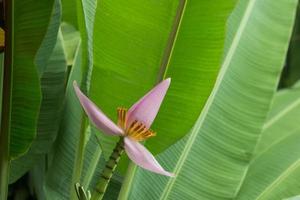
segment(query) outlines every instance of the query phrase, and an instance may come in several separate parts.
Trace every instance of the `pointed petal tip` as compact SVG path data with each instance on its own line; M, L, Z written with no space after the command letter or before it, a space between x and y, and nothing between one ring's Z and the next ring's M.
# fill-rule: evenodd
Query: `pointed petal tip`
M73 87L75 91L75 93L78 95L76 96L80 96L82 93L80 87L79 87L77 82L75 79L73 82Z
M176 175L173 173L171 173L165 170L164 169L158 162L152 154L141 144L126 137L124 138L125 146L125 150L128 156L134 163L143 168L152 172L170 177L174 177Z
M73 81L73 84L75 92L79 100L79 101L85 112L88 116L89 118L96 127L104 133L108 135L120 136L123 135L123 130L120 128L103 113L100 108L99 108L86 96L82 93L76 82L77 81Z
M170 77L164 80L159 84L161 84L166 85L164 86L168 89L171 83L171 78Z
M127 125L130 125L134 120L140 121L146 125L149 128L153 122L157 114L163 100L167 92L171 82L171 78L167 78L158 84L145 95L128 110L128 116Z
M163 170L165 171L155 172L161 175L168 176L166 177L174 178L176 176L175 173L170 172Z
M82 99L82 96L85 96L80 89L78 85L76 80L74 80L73 83L73 87L75 91L75 92L79 99Z
M168 78L164 80L167 81L170 83L171 83L171 77Z
M171 177L169 178L173 178L177 175L174 173L167 172L169 173L165 175Z
M158 174L166 176L170 178L174 178L176 176L175 173L170 172L166 171L162 171L164 172L158 173Z
M78 87L77 82L75 79L73 82L73 86L76 87Z

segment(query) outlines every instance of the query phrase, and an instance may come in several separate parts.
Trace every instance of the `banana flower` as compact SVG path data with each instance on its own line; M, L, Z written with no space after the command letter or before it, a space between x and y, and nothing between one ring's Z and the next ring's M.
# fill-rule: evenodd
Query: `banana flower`
M128 156L134 163L143 168L152 172L167 176L175 176L173 174L163 169L163 168L154 157L140 142L141 142L151 137L155 136L155 132L150 129L150 127L156 116L166 93L169 87L171 81L170 77L157 85L137 102L128 110L124 108L117 108L118 120L117 125L110 119L87 97L82 93L76 83L74 82L75 91L84 110L92 123L100 130L104 133L113 136L123 137L124 141L124 149Z

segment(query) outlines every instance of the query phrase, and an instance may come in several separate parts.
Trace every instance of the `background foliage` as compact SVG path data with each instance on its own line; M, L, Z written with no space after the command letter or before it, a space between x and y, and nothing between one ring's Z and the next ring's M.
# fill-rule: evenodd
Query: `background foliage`
M172 77L172 83L152 128L159 134L145 144L157 157L164 167L177 175L172 179L148 172L133 165L124 157L105 195L105 199L282 199L299 195L299 135L299 83L296 83L300 76L299 43L299 14L296 15L298 0L227 0L200 1L196 0L127 1L117 0L113 1L61 0L24 1L14 0L12 30L13 71L10 143L10 197L21 199L31 198L44 199L76 199L74 184L78 182L87 190L93 190L105 162L115 143L114 138L105 136L88 123L73 90L72 83L75 79L83 90L107 115L116 121L116 108L120 106L129 107L155 84L168 77ZM0 54L1 64L5 55Z

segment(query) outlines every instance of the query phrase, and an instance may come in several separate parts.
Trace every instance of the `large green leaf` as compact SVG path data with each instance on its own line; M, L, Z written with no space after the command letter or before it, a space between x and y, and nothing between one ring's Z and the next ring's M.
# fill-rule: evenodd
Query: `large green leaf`
M31 168L38 160L45 159L45 155L49 152L53 144L57 134L59 127L61 118L63 101L64 98L67 67L66 57L64 52L61 31L57 40L56 45L52 54L50 58L46 63L41 78L42 100L39 114L37 131L37 135L30 148L28 152L23 156L13 161L11 167L11 182L14 182L16 180Z
M153 125L153 129L158 133L156 137L146 142L147 145L154 154L160 152L186 134L191 128L199 114L213 86L220 63L224 36L224 25L228 15L236 1L199 1L193 0L189 1L179 0L147 1L131 0L129 1L102 1L96 15L96 20L94 36L94 54L95 59L91 87L91 97L110 118L116 120L116 109L120 106L129 107L163 78L172 77L171 86ZM115 143L116 138L108 137L102 135L101 140L104 152L107 157Z
M62 98L61 98L64 92L64 83L66 67L64 54L61 42L58 44L53 41L57 40L57 35L60 24L61 12L60 0L56 0L52 12L51 20L46 34L36 56L35 61L39 72L42 96L42 100L38 117L37 131L37 135L28 152L22 157L12 161L10 177L10 182L14 182L30 169L37 160L41 158L41 156L49 151L50 147L54 140L57 131L59 120L59 116ZM55 43L56 47L52 53Z
M165 104L160 111L155 123L152 128L158 131L159 137L147 142L148 147L155 152L159 152L167 147L189 132L199 115L214 85L219 69L224 42L225 34L225 23L237 0L221 1L222 0L209 1L187 0L176 40L172 52L169 63L165 72L164 77L172 77L172 83L165 100Z
M41 98L39 84L39 79L37 69L34 63L35 55L43 39L48 27L54 3L54 0L44 0L40 1L30 0L26 1L18 0L13 0L13 13L12 30L11 34L13 42L12 52L13 50L13 79L12 96L11 127L10 156L15 157L26 152L35 136L36 132L38 112Z
M96 12L94 36L94 66L90 93L92 98L107 115L116 120L116 111L117 107L122 106L128 107L132 104L152 87L157 81L160 64L167 43L169 31L170 33L178 4L178 0L174 1L170 0L157 1L137 1L139 0L122 1L118 0L113 2L109 1L102 1L99 5ZM108 158L118 138L107 137L103 135L101 141L105 156Z
M81 66L82 70L82 77L81 88L83 92L87 94L89 90L90 86L90 82L93 66L93 39L94 21L97 3L97 0L90 1L86 0L77 0L77 8L78 22L80 34L82 41L82 62ZM84 118L81 123L81 131L77 148L74 166L74 170L72 180L72 184L76 183L80 181L82 176L82 168L84 167L85 141L87 140L86 135L85 126L86 128L86 118ZM73 192L71 198L75 198Z
M74 12L77 11L78 19L78 24L81 38L80 49L77 49L77 53L72 64L72 71L68 83L67 90L67 94L64 111L66 113L63 119L61 130L55 146L52 168L47 175L47 190L47 197L50 199L54 198L63 199L72 199L76 198L74 187L74 184L83 180L88 187L91 175L93 175L94 171L93 167L87 165L91 162L88 160L84 160L84 154L100 147L96 143L95 147L94 137L87 137L88 133L86 127L86 122L83 117L83 112L76 96L75 96L72 84L73 80L77 80L84 92L88 92L93 62L92 49L94 16L96 7L96 1L91 1L77 0ZM85 147L86 143L91 144L85 151ZM61 171L63 174L56 174L56 171ZM76 117L69 116L72 112ZM65 26L66 30L70 30L71 29ZM87 169L88 167L88 172L82 171ZM71 33L63 35L65 37ZM72 57L68 53L68 58ZM96 155L100 157L100 153ZM97 156L95 160L99 159ZM55 163L61 163L58 165Z
M41 77L46 69L47 69L47 63L51 56L56 44L57 38L58 33L61 21L61 17L62 13L61 8L61 4L60 0L54 0L54 5L49 25L47 31L45 35L38 51L35 57L35 62L37 66L39 77Z
M67 87L62 123L60 129L54 148L53 158L46 176L46 184L45 188L46 194L46 199L69 199L75 193L74 186L74 173L76 166L76 161L78 153L78 148L82 126L81 126L83 115L82 109L74 92L72 83L75 79L79 84L82 82L81 77L82 73L81 68L81 47L78 47L77 54L75 57L75 61L72 67ZM102 152L95 134L91 132L89 126L85 132L86 137L84 142L86 147L84 153L83 167L80 171L81 181L80 183L86 188L93 187L96 181L92 181L95 175L99 175L101 169L104 165L104 160L100 161L101 152Z
M85 93L89 91L90 85L90 81L92 72L93 64L93 41L94 21L97 5L97 0L62 0L63 12L63 21L67 22L77 28L80 32L82 43L82 56L83 84L82 89Z
M90 1L88 0L77 0L77 6L78 12L77 10L79 29L81 34L83 53L82 63L83 77L83 84L82 88L86 93L89 91L92 72L93 66L93 36L95 20L95 16L97 5L97 0Z
M297 0L281 0L277 1L269 0L262 1L256 0L241 0L230 19L229 24L229 31L226 52L221 70L214 88L199 118L189 136L159 156L159 160L167 169L172 170L177 175L173 178L167 178L151 173L139 168L133 170L128 175L119 198L124 199L212 199L216 200L234 199L239 193L249 166L273 97L276 90L279 77L284 61L292 29L297 4Z
M47 173L46 180L45 188L46 194L47 199L70 199L71 192L75 192L72 182L75 161L76 157L77 147L81 130L81 124L83 116L83 113L80 106L73 88L73 81L76 80L81 85L81 48L79 43L77 53L75 57L75 61L72 67L67 85L62 120L57 138L53 148L53 157Z
M265 128L254 159L251 164L247 175L239 193L237 199L258 199L262 200L267 199L281 199L290 197L300 193L300 184L298 180L300 179L300 145L300 130L298 118L300 114L300 90L299 85L292 89L281 91L276 96L268 119L265 124Z

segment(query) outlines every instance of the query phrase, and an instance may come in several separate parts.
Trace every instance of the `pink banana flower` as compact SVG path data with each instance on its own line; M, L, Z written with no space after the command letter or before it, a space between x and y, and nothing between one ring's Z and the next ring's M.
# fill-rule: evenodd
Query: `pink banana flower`
M75 81L74 82L74 88L81 104L86 113L93 124L104 133L108 134L108 135L124 137L124 147L128 156L134 163L143 168L153 172L167 176L174 176L174 174L166 171L162 167L151 153L139 142L147 139L150 137L155 136L155 132L149 129L156 116L166 93L169 87L171 81L170 77L160 83L150 91L130 108L128 111L124 108L117 108L118 116L118 121L117 125L110 119L87 97L81 92Z

